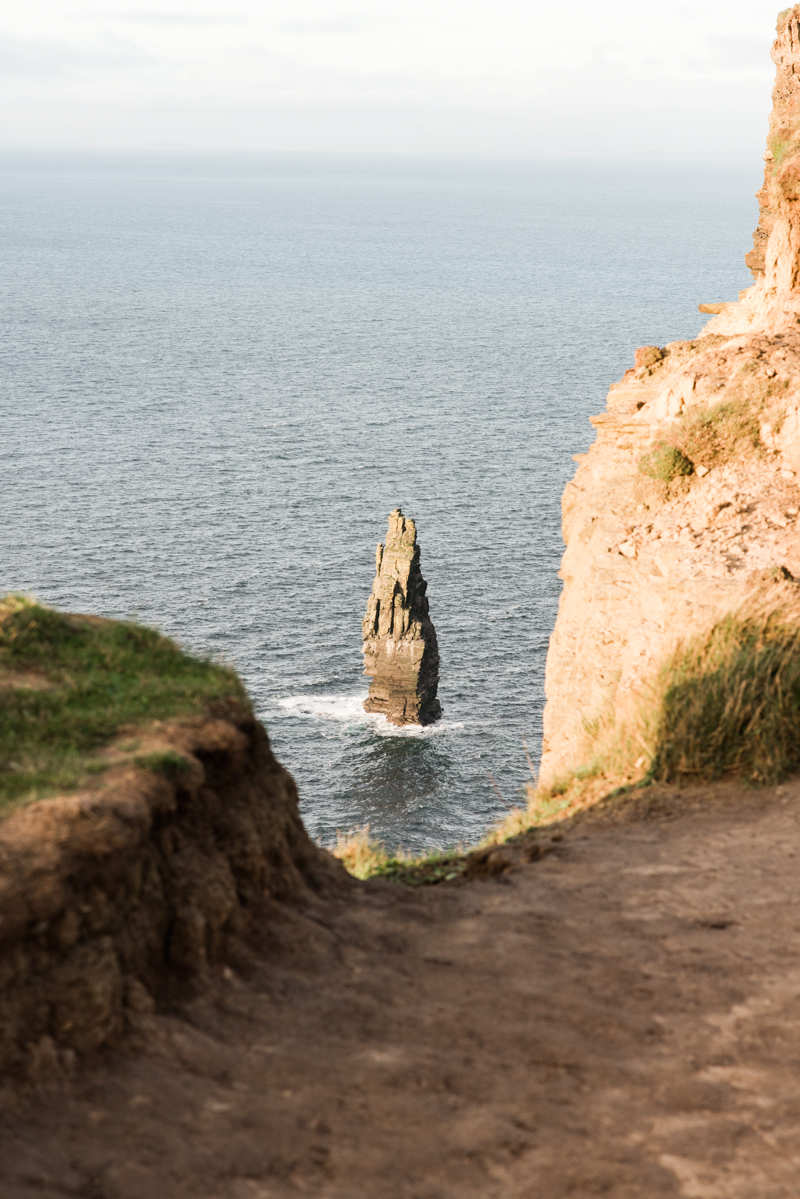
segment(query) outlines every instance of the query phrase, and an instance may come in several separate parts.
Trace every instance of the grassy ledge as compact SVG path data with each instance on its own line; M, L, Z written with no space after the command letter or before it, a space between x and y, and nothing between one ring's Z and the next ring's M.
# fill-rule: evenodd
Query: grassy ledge
M708 468L742 457L758 457L765 451L760 438L761 421L769 406L774 431L778 431L785 415L782 399L786 381L762 379L745 370L737 393L729 399L706 408L690 410L680 421L669 438L661 440L640 458L638 469L641 474L666 484L690 477L699 465Z
M21 804L76 787L106 767L96 754L126 726L143 726L152 721L199 713L234 702L250 705L237 673L226 666L185 653L173 642L156 631L131 622L118 622L96 617L62 614L23 597L7 596L0 599L0 819ZM162 754L136 764L161 773L175 773L186 765L177 755Z

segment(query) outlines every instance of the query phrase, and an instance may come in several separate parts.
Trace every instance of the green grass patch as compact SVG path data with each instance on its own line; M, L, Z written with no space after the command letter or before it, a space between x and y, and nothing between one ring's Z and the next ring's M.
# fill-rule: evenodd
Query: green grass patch
M773 157L773 161L772 172L774 173L782 163L793 144L794 139L785 136L775 135L769 141L769 147Z
M772 175L776 172L785 160L800 148L800 136L797 130L789 126L784 126L771 136L768 140L768 146L773 156Z
M208 659L191 656L161 634L138 624L67 615L16 597L8 597L0 607L0 817L18 803L47 796L79 785L91 772L104 768L91 755L114 738L121 727L200 712L234 700L250 706L241 683L234 671ZM27 681L25 686L14 685L19 677Z
M793 605L767 615L730 615L713 626L710 631L681 645L646 687L637 709L618 725L611 714L599 727L597 740L586 745L588 765L563 776L544 792L531 789L529 809L512 813L498 829L498 840L569 816L615 794L629 794L652 783L710 782L725 777L739 777L757 784L777 783L800 767L800 624Z
M352 829L345 833L337 832L337 841L330 851L342 861L349 873L358 879L385 878L410 886L432 885L457 878L464 870L463 854L459 851L447 852L435 852L428 855L412 856L401 850L393 854L389 853L382 842L370 835L370 825L360 828Z
M800 629L775 614L762 619L729 617L717 624L705 638L697 639L678 651L666 666L661 677L662 698L655 726L655 744L649 776L656 781L675 781L686 778L712 780L727 775L740 775L757 782L774 782L784 778L800 764Z
M638 468L641 474L666 484L693 475L696 465L708 467L743 456L761 453L760 427L766 399L773 386L768 384L766 392L760 395L740 395L707 408L691 411L677 425L669 440L662 440L640 458Z
M694 471L694 465L691 459L677 446L661 441L651 451L643 455L640 459L638 468L640 473L648 477L667 483L678 477L691 475Z
M133 761L136 766L154 773L162 775L171 780L175 779L188 770L189 764L186 759L173 750L168 750L135 757Z
M685 417L675 438L680 451L692 460L709 467L718 462L758 451L760 447L760 416L762 405L754 402L746 397L739 397L691 414Z

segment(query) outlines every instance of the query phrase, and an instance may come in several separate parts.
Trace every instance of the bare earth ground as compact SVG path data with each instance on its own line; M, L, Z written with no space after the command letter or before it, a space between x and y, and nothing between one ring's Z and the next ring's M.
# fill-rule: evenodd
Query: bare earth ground
M368 884L314 918L289 915L262 955L170 1014L143 1014L127 1048L102 1059L67 1088L55 1085L1 1124L0 1193L4 1199L184 1199L276 1199L305 1194L333 1199L476 1199L687 1196L696 1199L797 1199L800 1182L800 781L759 792L731 786L658 793L644 819L641 807L574 825L540 862L519 862L502 876L411 891L389 884Z

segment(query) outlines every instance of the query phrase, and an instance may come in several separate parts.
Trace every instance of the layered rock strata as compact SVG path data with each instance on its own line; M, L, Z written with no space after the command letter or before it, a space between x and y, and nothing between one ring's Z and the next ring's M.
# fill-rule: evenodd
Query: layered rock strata
M591 419L598 434L563 496L563 531L566 548L561 570L564 587L548 655L541 782L546 785L585 762L592 729L610 716L620 721L641 699L659 667L680 641L702 632L727 613L766 601L767 594L800 578L800 76L800 8L781 14L774 51L777 73L761 222L767 236L763 271L738 302L700 306L716 314L696 340L637 350L635 367L609 393L606 412Z
M372 676L368 697L364 704L365 711L383 714L394 725L429 724L440 717L441 709L437 696L439 673L439 657L436 633L430 618L426 583L420 570L420 554L414 521L404 517L398 507L390 513L385 546L379 542L376 553L376 573L363 624L365 674Z

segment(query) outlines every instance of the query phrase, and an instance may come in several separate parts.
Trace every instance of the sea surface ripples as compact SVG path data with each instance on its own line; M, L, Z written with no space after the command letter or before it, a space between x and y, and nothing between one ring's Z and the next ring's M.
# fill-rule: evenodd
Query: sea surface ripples
M536 757L540 738L545 655L559 597L560 494L593 435L586 417L602 410L608 386L630 366L636 345L694 336L702 324L696 303L731 298L750 281L742 260L754 221L758 166L546 164L452 160L328 157L238 163L78 162L8 159L0 183L4 242L2 384L3 588L30 591L54 605L153 622L191 648L223 655L241 670L280 758L296 775L308 829L327 844L340 829L367 823L390 843L416 848L473 840L517 798L529 775L521 739ZM442 660L442 722L426 730L394 730L364 711L360 626L388 513L396 504L416 520Z

